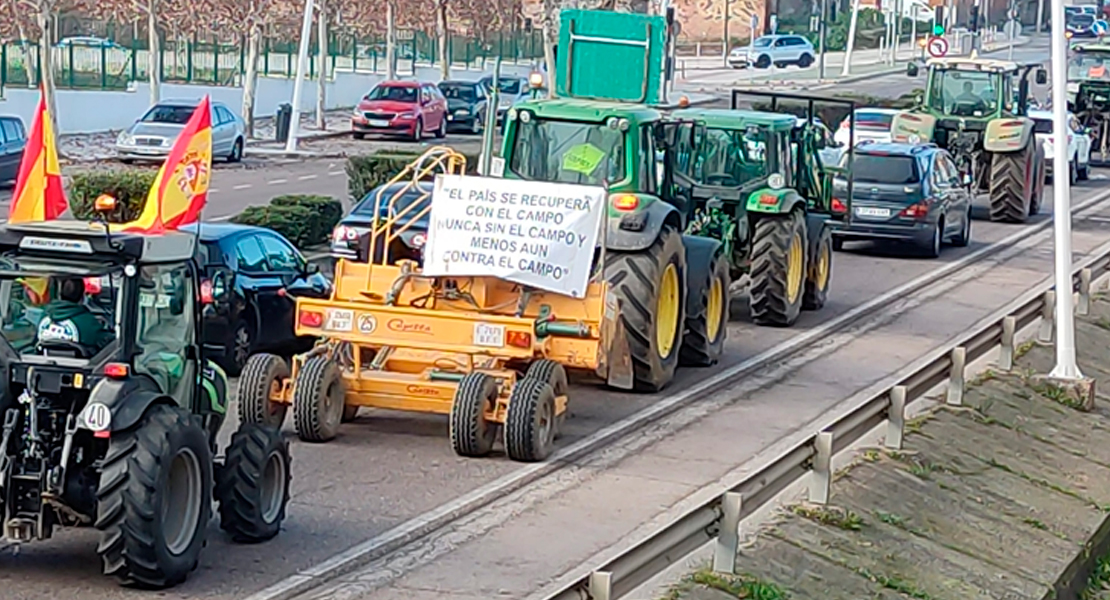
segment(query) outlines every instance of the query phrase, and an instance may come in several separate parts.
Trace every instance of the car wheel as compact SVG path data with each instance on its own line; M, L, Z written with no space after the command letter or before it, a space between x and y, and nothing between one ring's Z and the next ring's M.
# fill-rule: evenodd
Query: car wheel
M798 66L802 68L807 68L812 65L814 59L812 55L808 54L803 54L800 58L798 62Z
M765 69L771 66L771 59L769 55L761 55L756 62L755 64L756 68Z
M943 233L945 225L943 217L941 218L936 225L932 226L930 238L920 243L919 249L922 255L927 258L936 258L940 255L943 238Z
M243 153L243 142L242 138L238 138L233 145L231 152L227 159L228 163L237 163L241 162Z
M423 139L423 126L422 121L418 119L414 126L412 137L413 140L418 142Z
M356 140L364 140L365 138L365 134L363 133L357 132L353 132L352 137Z
M434 134L436 138L441 139L447 136L447 121L446 117L442 117L439 125Z
M969 209L965 215L960 233L952 239L952 245L956 247L965 247L969 245L971 237L971 210Z
M476 114L473 118L471 124L470 132L475 135L481 134L483 130L483 121L482 115Z
M121 161L120 162L127 165L132 165L136 162L132 159L124 158L119 160Z

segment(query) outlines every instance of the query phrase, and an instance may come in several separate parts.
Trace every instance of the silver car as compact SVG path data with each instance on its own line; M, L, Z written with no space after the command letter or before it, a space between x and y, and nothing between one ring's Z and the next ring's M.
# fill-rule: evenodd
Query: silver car
M124 162L129 163L138 160L164 160L168 155L176 139L201 101L195 100L166 100L154 105L133 125L119 134L116 144L117 156ZM229 162L239 162L242 158L246 136L244 122L222 102L211 101L211 121L213 152L213 159L223 158Z

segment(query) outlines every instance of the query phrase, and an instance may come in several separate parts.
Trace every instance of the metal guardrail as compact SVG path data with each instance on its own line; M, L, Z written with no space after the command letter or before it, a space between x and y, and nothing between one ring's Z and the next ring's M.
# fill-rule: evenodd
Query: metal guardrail
M947 381L946 404L961 406L966 383L963 376L967 365L1000 346L999 369L1010 370L1013 366L1016 333L1042 319L1037 338L1043 342L1052 340L1055 294L1050 285L1031 292L985 320L968 335L933 354L911 372L893 376L894 383L790 449L711 500L671 522L622 553L575 579L572 583L547 596L547 600L614 600L627 594L701 546L716 539L713 567L718 572L733 573L739 542L739 523L809 474L808 501L826 505L830 495L833 456L886 423L885 446L901 450L904 433L906 405ZM1110 272L1110 244L1105 244L1073 270L1073 292L1080 294L1076 314L1088 314L1092 280Z

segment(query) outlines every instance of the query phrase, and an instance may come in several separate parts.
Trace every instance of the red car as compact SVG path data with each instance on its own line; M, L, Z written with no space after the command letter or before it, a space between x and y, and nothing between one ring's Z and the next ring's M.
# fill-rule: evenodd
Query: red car
M367 133L403 135L418 141L430 130L439 139L446 135L448 109L446 99L433 83L413 81L386 81L377 85L361 100L352 116L352 131L355 139L363 139Z

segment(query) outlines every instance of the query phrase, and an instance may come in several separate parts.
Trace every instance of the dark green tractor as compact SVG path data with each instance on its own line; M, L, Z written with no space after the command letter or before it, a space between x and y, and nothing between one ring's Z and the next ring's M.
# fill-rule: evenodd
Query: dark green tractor
M1068 107L1088 130L1093 142L1091 161L1098 164L1105 164L1110 161L1110 45L1100 44L1080 44L1072 47L1068 63L1067 89Z

